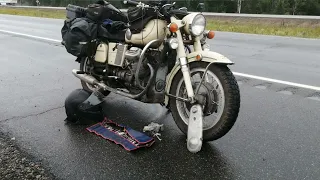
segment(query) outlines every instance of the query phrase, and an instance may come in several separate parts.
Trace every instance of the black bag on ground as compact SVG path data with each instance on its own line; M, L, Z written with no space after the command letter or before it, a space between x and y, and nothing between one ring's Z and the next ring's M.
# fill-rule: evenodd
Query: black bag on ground
M96 44L94 40L96 39L98 31L98 25L95 23L85 18L74 18L76 19L69 20L65 20L64 25L61 30L62 38L63 42L62 43L65 47L68 53L69 53L77 57L81 57L90 56L94 54L95 52L95 46Z
M113 20L114 21L118 21L127 22L127 18L121 11L116 8L111 4L105 1L101 0L93 4L88 5L86 12L86 17L96 22L102 22L107 19Z
M104 117L104 116L101 104L93 106L93 107L84 110L81 106L85 100L86 101L90 96L92 94L88 92L83 89L76 89L69 94L65 100L65 112L67 116L66 121L74 123L83 124L88 124L94 122L99 122L103 121Z

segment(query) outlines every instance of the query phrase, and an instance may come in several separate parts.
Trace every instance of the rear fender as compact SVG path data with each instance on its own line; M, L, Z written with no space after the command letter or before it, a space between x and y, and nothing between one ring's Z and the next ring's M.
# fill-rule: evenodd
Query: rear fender
M204 62L208 62L208 64L212 62L218 64L233 65L234 63L226 57L216 52L208 51L195 51L197 52L193 52L187 55L187 58L188 64L198 62L198 60L196 60L196 56L198 55L202 56L202 59L200 61ZM172 69L170 73L167 75L166 80L166 93L169 94L172 82L175 76L179 71L180 69L180 65L178 64L176 64ZM169 102L169 97L167 96L165 96L165 105L167 106Z

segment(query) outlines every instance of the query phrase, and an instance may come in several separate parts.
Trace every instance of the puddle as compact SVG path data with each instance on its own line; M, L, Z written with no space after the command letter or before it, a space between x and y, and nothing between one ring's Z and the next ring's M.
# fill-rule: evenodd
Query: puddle
M278 93L279 93L287 95L293 95L293 92L289 91L284 91L286 90L282 91L278 91Z
M257 85L258 86L253 86L259 89L267 89L267 86Z
M299 88L291 87L287 87L283 89L282 89L276 92L279 93L287 95L292 95L296 93L298 89Z
M263 84L254 85L255 88L262 89L266 89L272 85L271 83L261 83Z
M312 96L314 97L307 97L308 99L320 101L320 97L316 96Z

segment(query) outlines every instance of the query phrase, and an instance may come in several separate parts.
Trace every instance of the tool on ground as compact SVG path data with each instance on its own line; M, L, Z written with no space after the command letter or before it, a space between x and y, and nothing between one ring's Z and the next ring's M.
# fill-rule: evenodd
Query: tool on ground
M105 139L109 140L124 147L127 151L131 151L144 147L149 147L155 142L154 138L150 137L145 134L135 130L127 126L122 125L114 122L105 118L106 119L102 122L98 123L86 128L89 132L95 133L96 135L100 136Z
M144 125L143 132L150 132L153 136L157 137L157 139L161 141L162 139L158 136L162 136L161 135L159 132L164 130L164 127L162 123L161 125L157 123L151 122L149 125L145 126Z

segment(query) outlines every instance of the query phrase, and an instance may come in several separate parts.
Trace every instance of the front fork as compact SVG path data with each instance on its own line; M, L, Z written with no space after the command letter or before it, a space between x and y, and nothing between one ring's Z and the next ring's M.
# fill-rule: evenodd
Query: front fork
M188 126L187 145L188 150L191 152L195 153L201 150L203 137L203 111L201 105L196 102L194 91L192 86L190 68L189 70L186 54L184 47L182 36L180 31L176 32L179 45L177 49L177 56L179 60L180 65L184 80L188 96L188 99L190 99L192 105L193 105L190 110ZM194 47L196 51L199 48L198 43L198 37L197 39L196 37Z

